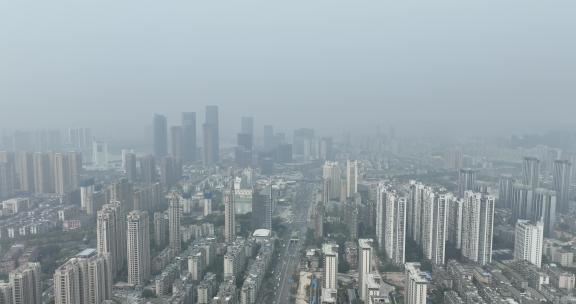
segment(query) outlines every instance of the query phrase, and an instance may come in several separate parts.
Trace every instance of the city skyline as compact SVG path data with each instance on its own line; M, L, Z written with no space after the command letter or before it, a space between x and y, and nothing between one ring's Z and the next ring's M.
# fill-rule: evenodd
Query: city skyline
M533 1L510 0L406 2L325 0L214 2L73 1L55 0L36 3L0 1L0 304L429 304L576 303L576 17L576 2L567 0Z

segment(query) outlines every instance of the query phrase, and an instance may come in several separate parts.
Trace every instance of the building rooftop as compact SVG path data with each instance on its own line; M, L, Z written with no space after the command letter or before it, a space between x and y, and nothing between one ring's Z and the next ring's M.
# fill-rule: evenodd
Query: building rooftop
M271 231L267 229L256 229L253 234L254 237L270 237L271 235Z
M89 248L85 249L76 255L76 257L85 258L87 258L96 255L97 251L96 249L92 248Z

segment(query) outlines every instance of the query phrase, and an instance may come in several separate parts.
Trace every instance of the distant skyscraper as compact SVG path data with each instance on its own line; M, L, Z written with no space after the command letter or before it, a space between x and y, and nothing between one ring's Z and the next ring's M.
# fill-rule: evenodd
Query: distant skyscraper
M522 183L531 187L535 188L539 186L540 164L539 159L532 157L524 157L523 161L522 174Z
M128 229L127 234L127 250L128 272L128 283L135 286L143 286L148 280L150 276L150 253L149 222L148 213L145 211L131 211L127 217L127 225Z
M14 271L9 274L9 281L12 286L12 304L42 304L42 287L41 268L40 263L27 263L19 267Z
M380 251L384 251L385 239L385 215L388 189L387 191L385 184L379 183L377 187L376 193L377 197L376 198L376 205L375 224L376 228L375 235L376 233L376 238Z
M477 171L473 169L461 169L460 171L459 169L458 188L458 193L459 197L463 197L465 191L474 191L475 189L477 178Z
M86 210L88 204L92 204L92 202L88 202L93 199L93 196L95 189L94 179L92 178L84 181L83 181L81 186L80 187L80 192L81 206L82 210Z
M186 162L194 161L198 158L196 157L197 147L197 125L196 112L184 112L182 113L182 117L183 153L183 157Z
M532 207L534 190L531 186L517 183L512 186L512 198L511 202L512 216L512 221L513 225L518 219L532 219L532 213L533 209Z
M138 178L137 165L137 161L136 154L134 153L126 153L125 156L124 167L124 171L126 175L126 177L130 182L134 183L136 182Z
M310 144L312 140L315 136L314 130L306 128L302 128L294 131L293 144L294 154L299 156L303 156L306 158L310 151Z
M69 162L66 154L62 153L54 153L54 177L56 194L63 195L69 192L70 189Z
M246 134L253 136L254 132L254 118L252 117L242 117L241 120L241 133Z
M333 160L334 158L333 143L333 141L332 137L323 137L320 141L320 158L324 160Z
M219 162L219 121L218 106L207 106L206 111L205 124L203 125L204 131L204 160L205 164L210 165L214 164Z
M70 146L73 149L79 151L88 151L91 147L92 141L93 139L91 134L91 130L88 128L69 128L67 132L66 144Z
M338 163L334 162L330 162L326 161L323 167L324 191L323 195L325 196L325 201L336 200L340 198L341 192L341 171L338 165Z
M263 186L258 186L254 187L253 196L253 206L252 211L254 219L253 221L256 228L260 228L272 230L272 219L273 207L271 185L265 185Z
M161 161L160 165L160 169L161 183L169 188L177 184L180 179L181 179L182 175L182 163L180 159L169 157L164 157Z
M566 160L556 160L553 164L553 182L557 195L558 208L560 212L568 213L570 209L569 202L570 197L571 175L571 163Z
M428 281L425 274L420 270L420 263L406 263L405 267L406 277L406 282L405 297L404 302L407 304L427 304L427 289Z
M542 221L544 230L544 236L548 238L552 238L554 237L553 233L555 229L556 217L556 195L555 191L539 188L534 191L532 209L533 207L531 220L535 221Z
M21 152L16 155L16 173L18 177L19 185L19 190L26 193L34 193L34 173L33 154L29 152Z
M358 276L359 292L361 300L365 302L368 300L368 294L366 286L366 279L368 275L372 272L372 247L373 239L358 239L358 246L359 250L358 255L359 259L358 266Z
M183 138L183 127L179 126L173 126L170 128L171 142L171 151L170 155L174 158L182 160L183 158L184 147Z
M324 232L324 214L325 212L324 203L318 202L315 207L312 214L314 225L314 235L316 239L320 239L323 238Z
M527 220L519 220L516 224L515 233L514 260L525 260L533 264L538 267L541 267L543 251L543 230L544 230L542 222L531 222Z
M83 168L82 153L76 151L72 151L67 153L68 160L69 164L68 166L69 172L68 171L69 179L69 185L71 191L75 190L79 187Z
M235 201L234 190L232 186L231 189L227 190L224 195L225 213L225 220L224 235L226 243L230 243L235 240L236 236L235 209Z
M36 152L33 156L34 175L34 179L35 185L34 184L35 193L37 194L54 193L54 185L53 170L51 164L50 158L48 153Z
M154 156L150 155L140 157L140 161L141 181L146 184L152 184L158 181L158 175L156 166L156 162Z
M237 136L237 146L235 152L235 159L237 164L241 167L249 167L252 165L252 161L253 153L252 155L253 143L253 138L251 134L243 133L239 133Z
M16 184L17 180L15 166L15 158L14 153L5 151L0 151L0 197L9 197L13 195L16 189Z
M510 175L501 175L499 181L499 191L498 204L499 208L510 208L512 203L512 189L514 182L514 178Z
M322 289L337 289L338 287L337 283L338 263L338 252L339 246L334 243L324 243L322 249L324 263L323 284Z
M133 194L134 194L133 186L126 178L122 178L108 186L108 197L107 201L113 202L115 201L119 202L124 216L126 216L129 212L133 210L134 204Z
M348 160L347 163L346 177L347 185L347 193L348 197L352 197L356 192L357 194L358 178L358 161L354 160L355 161Z
M86 249L56 269L54 276L54 292L55 304L97 304L112 299L112 275L108 255L97 255L96 249Z
M271 125L265 125L263 129L263 147L265 151L269 151L274 149L275 144L274 135L274 127Z
M168 215L163 212L154 212L154 241L157 248L163 248L167 245L169 238L169 220Z
M204 123L203 126L203 161L204 165L208 166L212 165L216 163L215 154L215 150L214 152L215 145L213 142L215 138L214 133L215 135L215 127L212 125Z
M165 157L168 153L168 133L167 120L165 116L158 114L154 114L153 121L153 138L154 156L159 157Z
M100 168L104 168L104 169L108 168L109 157L108 150L108 145L106 142L98 141L94 140L96 141L93 141L92 156L92 162L93 166Z
M181 249L181 243L182 239L181 237L180 226L182 210L179 197L176 193L172 193L169 202L168 216L169 218L169 246L176 254L180 253Z
M463 215L462 244L462 255L468 259L481 265L487 264L491 262L492 254L493 224L494 220L494 205L495 201L494 197L485 194L477 193L470 191L466 191L464 196Z

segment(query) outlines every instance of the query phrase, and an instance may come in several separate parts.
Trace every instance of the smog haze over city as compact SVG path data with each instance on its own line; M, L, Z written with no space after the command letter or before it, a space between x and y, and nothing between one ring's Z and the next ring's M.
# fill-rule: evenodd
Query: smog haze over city
M576 4L571 1L486 1L470 3L450 0L391 3L383 1L366 1L360 4L347 1L243 1L235 3L174 1L169 4L152 1L95 1L83 2L56 0L32 4L20 1L6 1L0 5L0 25L2 36L0 83L1 127L10 129L53 126L88 125L104 135L142 136L151 112L162 112L176 119L181 111L198 111L206 104L217 104L221 107L223 130L230 137L240 115L256 116L256 124L274 124L290 130L304 125L335 134L348 130L365 133L380 125L396 124L399 133L409 134L446 132L461 136L471 132L477 135L530 131L573 126L576 67L576 20Z
M453 1L326 1L88 1L1 1L0 5L0 304L453 304L576 303L576 2L565 0Z

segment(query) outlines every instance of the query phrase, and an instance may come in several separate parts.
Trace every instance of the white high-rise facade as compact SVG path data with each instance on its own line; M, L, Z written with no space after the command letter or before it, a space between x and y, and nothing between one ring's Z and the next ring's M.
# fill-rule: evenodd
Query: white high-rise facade
M410 181L410 190L408 199L407 214L407 230L408 236L418 244L420 244L421 238L421 226L422 208L424 199L424 195L426 187L421 183L414 181Z
M452 194L439 194L434 192L430 189L427 189L422 210L422 217L421 230L422 240L421 245L425 257L435 264L440 265L445 263L445 247L447 231L447 212L450 201L454 199Z
M376 227L376 238L380 251L384 250L385 238L385 220L386 196L387 192L386 185L382 183L379 183L376 191L377 195L376 200L376 217L375 221Z
M383 219L384 225L384 231L383 246L386 256L394 263L398 265L404 264L405 260L405 243L406 221L406 199L397 195L394 191L386 191L381 193L382 199L384 202L384 215Z
M127 217L127 225L128 229L127 234L128 278L128 283L134 286L143 286L148 280L150 276L150 264L151 262L150 255L149 219L147 211L131 211Z
M226 243L230 243L234 241L236 237L235 216L235 201L234 192L233 188L230 190L226 191L224 198L225 210L225 220L224 235Z
M494 207L495 201L494 197L485 194L477 193L470 191L466 191L464 197L462 226L462 255L471 261L484 265L491 262L492 254L493 223L494 219Z
M181 251L181 235L180 226L182 210L179 197L174 193L170 196L169 203L168 215L169 225L169 245L176 255Z
M12 288L12 304L38 304L42 303L41 272L41 268L40 263L28 263L19 267L14 271L9 274L9 281Z
M124 269L126 258L126 234L124 228L125 219L122 215L120 203L118 202L113 202L109 204L105 204L97 214L97 253L100 255L110 254L110 263L112 271L114 277Z
M448 217L447 224L448 222L447 236L447 240L454 245L456 249L461 249L462 232L463 206L465 201L461 198L453 198L448 201Z
M323 280L323 289L338 289L337 283L338 263L338 253L339 245L332 243L324 243L323 246L324 267Z
M109 255L97 255L96 249L87 249L69 260L64 264L57 268L54 274L54 292L55 304L99 304L112 298L112 275L109 262Z
M427 292L428 280L425 274L420 271L420 263L406 263L405 268L406 278L406 282L405 297L404 302L407 304L427 304Z
M359 292L361 300L366 302L368 298L367 288L365 287L367 275L371 273L372 269L372 249L373 239L358 239L358 246L359 250L358 254L359 262L358 264Z
M541 268L543 245L543 238L544 230L543 223L539 221L535 223L527 220L518 220L516 224L515 233L514 260L525 260Z
M326 161L323 167L323 183L324 187L323 192L325 202L332 200L339 199L341 194L341 171L339 166L337 162Z

